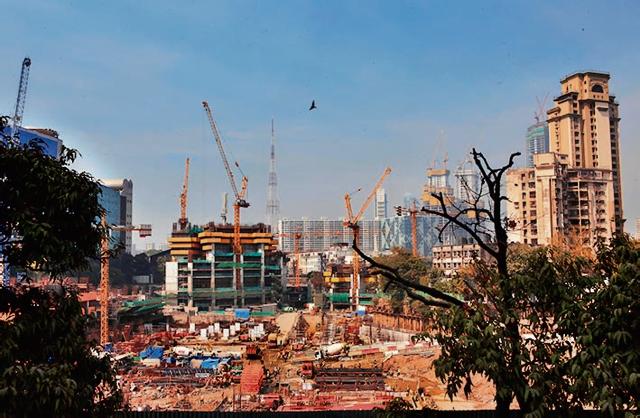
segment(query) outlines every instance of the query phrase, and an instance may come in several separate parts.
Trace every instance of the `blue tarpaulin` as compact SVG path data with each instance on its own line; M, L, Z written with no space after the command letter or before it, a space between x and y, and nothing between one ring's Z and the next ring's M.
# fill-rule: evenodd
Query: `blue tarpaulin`
M150 358L155 359L161 359L164 352L163 348L158 346L150 346L143 350L140 354L140 358L143 359Z
M217 368L219 363L220 363L220 358L210 358L203 360L200 366L201 368L206 369L215 369Z
M250 317L250 309L242 308L238 308L240 309L235 309L235 317L238 319L248 320Z

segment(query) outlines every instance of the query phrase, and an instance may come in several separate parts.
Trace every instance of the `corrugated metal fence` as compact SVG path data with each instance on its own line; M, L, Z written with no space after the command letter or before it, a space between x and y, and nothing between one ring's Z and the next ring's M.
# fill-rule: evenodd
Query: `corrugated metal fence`
M183 411L171 411L119 412L113 418L238 418L242 417L253 418L271 417L302 418L346 417L353 418L387 418L398 417L421 418L494 418L498 415L492 410L456 411L425 410L421 411L390 412L386 411L319 411L297 412L205 412ZM598 411L582 411L571 416L574 418L594 418L611 417L602 414ZM553 413L547 416L555 418L567 418L566 414ZM511 418L519 418L523 415L515 411L511 413ZM616 414L615 418L624 418L624 413Z

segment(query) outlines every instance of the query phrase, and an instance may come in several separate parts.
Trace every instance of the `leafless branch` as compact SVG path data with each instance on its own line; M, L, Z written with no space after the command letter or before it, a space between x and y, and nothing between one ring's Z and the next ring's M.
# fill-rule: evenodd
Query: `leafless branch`
M460 306L465 304L463 302L445 293L431 287L414 282L401 277L397 269L385 265L377 262L373 259L362 252L358 247L354 239L352 246L356 253L375 268L379 270L382 275L394 283L398 284L406 290L410 290L421 291L438 300L443 301L448 306L453 305Z

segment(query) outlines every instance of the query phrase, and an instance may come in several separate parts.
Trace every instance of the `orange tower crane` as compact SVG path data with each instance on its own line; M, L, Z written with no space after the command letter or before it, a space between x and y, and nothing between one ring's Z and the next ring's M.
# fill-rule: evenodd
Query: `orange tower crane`
M404 212L409 215L410 219L411 227L412 249L412 255L416 258L418 255L417 232L417 215L419 211L416 206L415 200L409 208L405 208L401 206L394 206L397 216L402 216Z
M101 261L100 280L100 311L101 315L100 322L100 342L103 346L109 342L109 292L110 288L109 277L109 234L106 232L107 228L106 214L102 214L102 226L105 232L101 240L101 248L100 257ZM110 227L111 231L137 231L142 239L151 235L152 231L151 225L145 224L137 226L125 226L113 225Z
M190 159L187 157L185 164L185 172L182 190L180 196L180 215L179 222L180 230L185 230L187 226L188 222L187 213L187 206L188 184L190 163Z
M240 192L238 190L234 175L232 171L226 155L218 129L207 101L203 101L202 104L208 117L208 118L214 138L219 150L235 199L233 206L234 212L234 225L233 248L235 254L242 254L242 249L240 243L240 208L248 208L250 205L245 199L247 188L248 180L246 176L242 176ZM235 162L236 167L240 168L237 162Z
M344 197L347 217L343 223L353 231L355 244L359 247L360 243L360 228L358 224L364 213L373 200L378 189L379 189L386 178L392 171L390 167L387 167L358 212L354 217L351 204L351 196L348 192ZM359 303L360 256L354 250L353 255L353 283L352 290L354 303L356 307Z
M417 216L418 210L417 210L415 202L413 202L411 208L407 209L410 217L411 226L412 242L412 255L417 258L418 254L417 233Z

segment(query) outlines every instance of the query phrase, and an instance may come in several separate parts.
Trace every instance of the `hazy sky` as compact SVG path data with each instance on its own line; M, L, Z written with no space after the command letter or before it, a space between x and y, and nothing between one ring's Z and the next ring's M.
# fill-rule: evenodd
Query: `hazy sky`
M640 171L637 167L640 150L640 24L640 2L634 1L499 1L440 2L420 1L127 1L1 1L3 52L0 64L0 114L13 112L21 62L26 54L33 59L24 124L57 129L66 145L79 149L83 156L77 167L99 178L127 177L134 180L134 223L153 223L153 242L164 242L179 213L178 200L186 156L192 159L188 217L195 223L219 218L221 193L230 190L200 102L208 99L232 159L237 159L248 177L251 208L242 212L246 221L264 221L271 117L276 120L279 192L283 217L344 217L343 193L362 187L370 189L387 164L394 169L385 186L392 206L407 192L419 195L428 165L448 152L449 166L454 169L471 146L477 146L498 164L512 151L523 150L526 127L533 122L537 96L558 96L561 76L577 70L594 69L612 73L611 88L620 103L624 209L631 232L640 213ZM362 193L353 201L357 207L366 194ZM307 111L312 98L319 109Z

